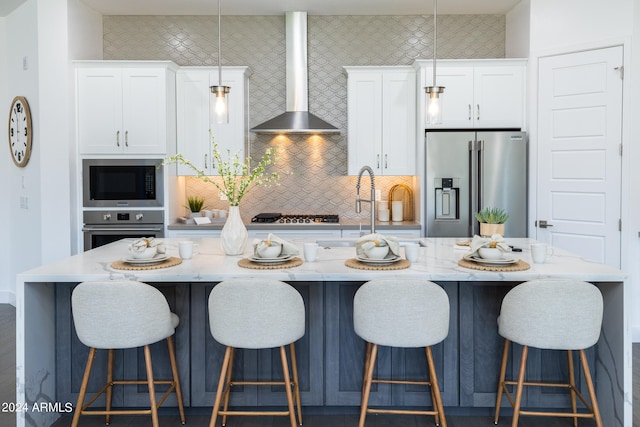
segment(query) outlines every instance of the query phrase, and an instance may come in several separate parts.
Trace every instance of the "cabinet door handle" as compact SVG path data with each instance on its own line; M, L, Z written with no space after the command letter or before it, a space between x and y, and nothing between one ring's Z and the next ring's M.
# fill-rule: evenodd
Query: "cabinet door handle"
M120 132L118 129L116 136L116 143L117 147L120 147Z
M125 131L125 145L126 147L130 146L128 144L128 131L129 130Z
M208 158L208 154L204 154L204 169L208 169L208 164L207 160Z
M388 167L388 156L389 155L385 154L384 159L385 166L384 167L386 170Z
M378 154L377 157L376 164L377 164L376 168L379 169L380 169L380 154Z
M471 121L472 119L472 105L470 104L468 104L468 120Z
M477 106L477 120L480 120L480 107L478 103Z

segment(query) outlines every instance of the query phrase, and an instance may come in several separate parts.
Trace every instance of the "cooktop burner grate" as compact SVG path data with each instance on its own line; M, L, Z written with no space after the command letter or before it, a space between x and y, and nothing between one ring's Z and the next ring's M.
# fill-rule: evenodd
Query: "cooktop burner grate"
M339 223L339 216L336 214L292 214L270 213L261 213L252 218L252 223L268 223L291 224L312 224L335 223Z

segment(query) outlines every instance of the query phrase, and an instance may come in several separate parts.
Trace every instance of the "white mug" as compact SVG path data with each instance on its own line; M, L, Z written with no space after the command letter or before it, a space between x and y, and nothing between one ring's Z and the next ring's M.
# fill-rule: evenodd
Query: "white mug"
M304 257L307 262L312 262L316 260L317 256L318 248L318 244L316 243L304 243Z
M180 241L178 244L179 255L181 259L186 260L191 259L194 254L194 249L198 249L197 248L198 245L191 241Z
M547 256L553 255L553 249L544 243L532 243L530 246L531 252L531 256L534 263L545 263Z
M409 243L405 245L405 256L408 261L412 262L412 263L417 261L419 257L420 251L420 245L417 243Z

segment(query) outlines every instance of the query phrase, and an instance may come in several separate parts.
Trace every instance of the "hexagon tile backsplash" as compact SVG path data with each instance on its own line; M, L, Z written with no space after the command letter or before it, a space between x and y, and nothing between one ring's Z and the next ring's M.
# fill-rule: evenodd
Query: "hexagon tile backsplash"
M342 134L323 137L295 135L288 137L283 171L292 171L291 175L283 175L280 186L271 188L255 188L243 199L242 210L245 220L260 212L277 212L336 213L345 218L357 218L354 209L356 177L345 176L347 168L347 103L345 65L408 65L418 58L431 58L433 54L433 16L328 16L308 15L308 32L309 111L341 129ZM104 16L104 60L171 60L180 65L217 65L217 16ZM222 16L222 65L242 65L251 67L253 73L250 79L250 126L254 126L285 111L285 21L283 16ZM505 17L501 15L439 15L438 20L438 58L500 58L505 56ZM220 201L212 185L188 177L186 181L186 195L201 194L211 208L225 208L225 202ZM376 177L376 186L385 195L393 184L402 183L414 187L414 177ZM273 136L251 134L251 152L258 156L275 140ZM360 216L367 219L367 208Z

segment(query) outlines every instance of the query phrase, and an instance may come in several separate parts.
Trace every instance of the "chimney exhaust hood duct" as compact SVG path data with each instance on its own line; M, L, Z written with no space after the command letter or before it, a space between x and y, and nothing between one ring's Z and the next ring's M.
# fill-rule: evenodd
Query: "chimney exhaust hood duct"
M316 116L308 112L308 82L307 59L307 12L285 12L286 24L286 112L251 129L252 132L272 134L291 133L302 133L333 134L340 133L339 129Z

